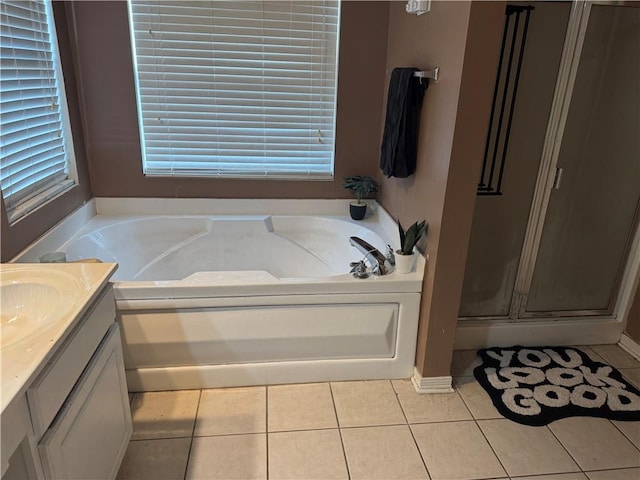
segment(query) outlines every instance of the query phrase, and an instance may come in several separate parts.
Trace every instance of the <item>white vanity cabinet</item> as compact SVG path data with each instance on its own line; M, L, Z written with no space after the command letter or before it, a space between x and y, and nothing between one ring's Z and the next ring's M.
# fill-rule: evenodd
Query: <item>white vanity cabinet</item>
M4 468L3 480L18 478L57 479L62 480L115 479L132 432L132 426L119 328L115 321L115 304L111 287L108 283L60 344L41 369L16 400L28 407L29 423L24 441L11 457L8 468Z
M110 479L115 478L131 434L131 424L120 337L118 326L113 325L59 414L40 442L39 447L45 478L56 479Z

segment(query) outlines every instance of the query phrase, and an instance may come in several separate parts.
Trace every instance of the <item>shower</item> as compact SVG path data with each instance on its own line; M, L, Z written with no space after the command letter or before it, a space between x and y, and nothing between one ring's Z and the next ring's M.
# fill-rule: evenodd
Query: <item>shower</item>
M468 325L524 324L577 321L610 326L611 339L622 330L614 321L631 294L631 285L640 263L638 227L640 200L640 5L629 2L510 2L506 9L502 52L487 142L488 155L480 178L459 317L459 331ZM489 170L500 173L498 185L487 182Z

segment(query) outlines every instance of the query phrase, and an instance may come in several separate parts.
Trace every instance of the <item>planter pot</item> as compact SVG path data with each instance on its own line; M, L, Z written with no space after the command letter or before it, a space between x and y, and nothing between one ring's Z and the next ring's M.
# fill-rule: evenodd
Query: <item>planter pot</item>
M415 258L415 252L413 252L409 255L403 255L400 250L396 250L395 259L395 272L401 274L406 274L412 271Z
M365 202L359 204L355 202L350 202L350 215L352 219L357 220L362 220L365 216L367 205Z

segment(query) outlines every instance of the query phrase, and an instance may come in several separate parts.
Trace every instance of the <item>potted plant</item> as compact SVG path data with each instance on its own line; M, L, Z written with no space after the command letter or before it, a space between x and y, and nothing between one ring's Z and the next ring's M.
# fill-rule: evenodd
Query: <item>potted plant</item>
M396 250L395 263L396 273L409 273L412 269L415 255L414 248L417 243L426 232L428 227L427 221L416 222L413 224L405 231L398 220L399 233L400 237L400 249Z
M344 178L343 185L344 188L352 191L356 195L357 199L356 201L350 203L350 214L352 219L357 220L362 220L365 216L367 205L362 199L376 193L378 190L378 184L374 179L368 176L349 176Z

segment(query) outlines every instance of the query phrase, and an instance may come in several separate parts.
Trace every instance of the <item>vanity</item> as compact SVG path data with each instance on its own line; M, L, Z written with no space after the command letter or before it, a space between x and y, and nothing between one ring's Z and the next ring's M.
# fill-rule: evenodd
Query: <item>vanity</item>
M0 364L1 378L0 459L2 480L25 479L115 479L131 435L132 427L119 328L115 321L115 304L109 279L117 268L117 264L95 263L62 263L58 264L0 264L0 281L2 324L0 331Z

